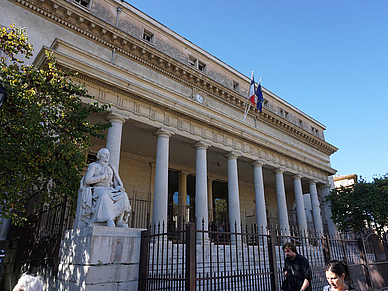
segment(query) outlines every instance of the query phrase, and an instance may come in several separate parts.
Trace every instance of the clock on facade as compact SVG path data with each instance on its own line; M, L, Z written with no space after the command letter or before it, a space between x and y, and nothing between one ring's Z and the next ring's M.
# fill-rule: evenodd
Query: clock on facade
M197 94L196 96L196 100L200 103L203 103L203 97L201 95Z

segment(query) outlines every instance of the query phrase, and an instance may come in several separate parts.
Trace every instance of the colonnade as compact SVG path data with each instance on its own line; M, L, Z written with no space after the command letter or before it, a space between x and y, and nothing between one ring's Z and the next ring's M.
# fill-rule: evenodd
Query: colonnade
M164 129L158 129L154 133L157 138L153 208L152 224L167 224L168 208L168 181L169 159L169 142L173 133ZM212 207L212 183L213 179L208 177L207 168L207 150L210 146L205 142L199 141L192 145L196 151L196 202L195 213L197 221L197 227L202 228L202 221L206 230L208 230L209 214L209 206ZM237 163L239 155L234 152L226 153L227 165L229 218L232 232L241 232L241 227L239 184ZM254 189L256 205L256 216L258 228L267 229L267 224L263 170L264 160L257 160L252 162L254 178ZM108 131L106 147L111 151L111 164L118 168L123 124L126 120L121 116L110 115L108 119L112 126ZM273 169L276 181L276 189L279 223L280 228L289 233L290 229L284 180L285 168ZM307 223L301 182L302 176L298 173L292 176L294 187L298 226L301 231L307 231ZM323 227L317 188L317 181L309 180L309 186L315 231L323 232ZM179 193L187 193L186 183L189 172L179 171ZM186 195L180 195L178 211L182 212L186 203ZM322 192L325 193L329 191L329 186L324 184ZM183 217L183 213L178 214Z

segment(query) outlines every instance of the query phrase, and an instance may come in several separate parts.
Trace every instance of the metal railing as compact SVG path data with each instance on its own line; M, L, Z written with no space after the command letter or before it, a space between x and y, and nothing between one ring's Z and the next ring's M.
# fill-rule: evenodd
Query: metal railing
M57 273L59 251L61 240L66 230L71 228L73 219L70 215L70 207L67 202L67 197L64 197L60 203L56 205L48 207L44 210L28 217L27 221L23 227L14 227L11 237L11 241L18 241L15 261L24 266L25 270L23 271L29 271L29 269L39 266L53 267L53 273Z
M279 291L279 287L283 277L284 256L282 246L286 242L294 242L298 252L309 260L313 275L312 284L313 290L322 290L327 283L324 268L326 263L331 259L343 260L348 263L353 281L353 286L359 290L377 290L388 286L388 260L387 243L378 237L372 236L364 238L346 234L340 234L322 235L309 233L303 234L292 233L286 235L278 231L262 231L254 227L245 227L241 233L233 233L228 231L208 230L196 230L194 224L187 224L178 231L167 231L163 225L154 226L151 231L143 231L142 236L139 276L139 290L260 290L265 291L274 290Z

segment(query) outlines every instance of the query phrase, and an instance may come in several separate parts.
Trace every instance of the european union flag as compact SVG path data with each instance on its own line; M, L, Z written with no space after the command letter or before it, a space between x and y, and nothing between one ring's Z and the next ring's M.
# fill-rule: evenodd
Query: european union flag
M257 110L258 108L261 113L262 111L262 107L264 100L262 91L261 86L260 84L259 84L255 93L257 97Z

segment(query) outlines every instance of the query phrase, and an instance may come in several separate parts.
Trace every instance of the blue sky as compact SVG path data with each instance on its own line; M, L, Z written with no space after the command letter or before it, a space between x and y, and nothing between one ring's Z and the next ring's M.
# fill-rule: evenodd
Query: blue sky
M370 182L374 175L381 175L388 172L388 121L387 116L388 96L388 0L287 1L283 0L229 1L200 0L194 1L127 0L127 2L210 53L248 77L254 71L256 80L262 77L262 85L269 90L326 126L325 136L327 141L340 149L331 158L332 167L341 175L355 173Z

